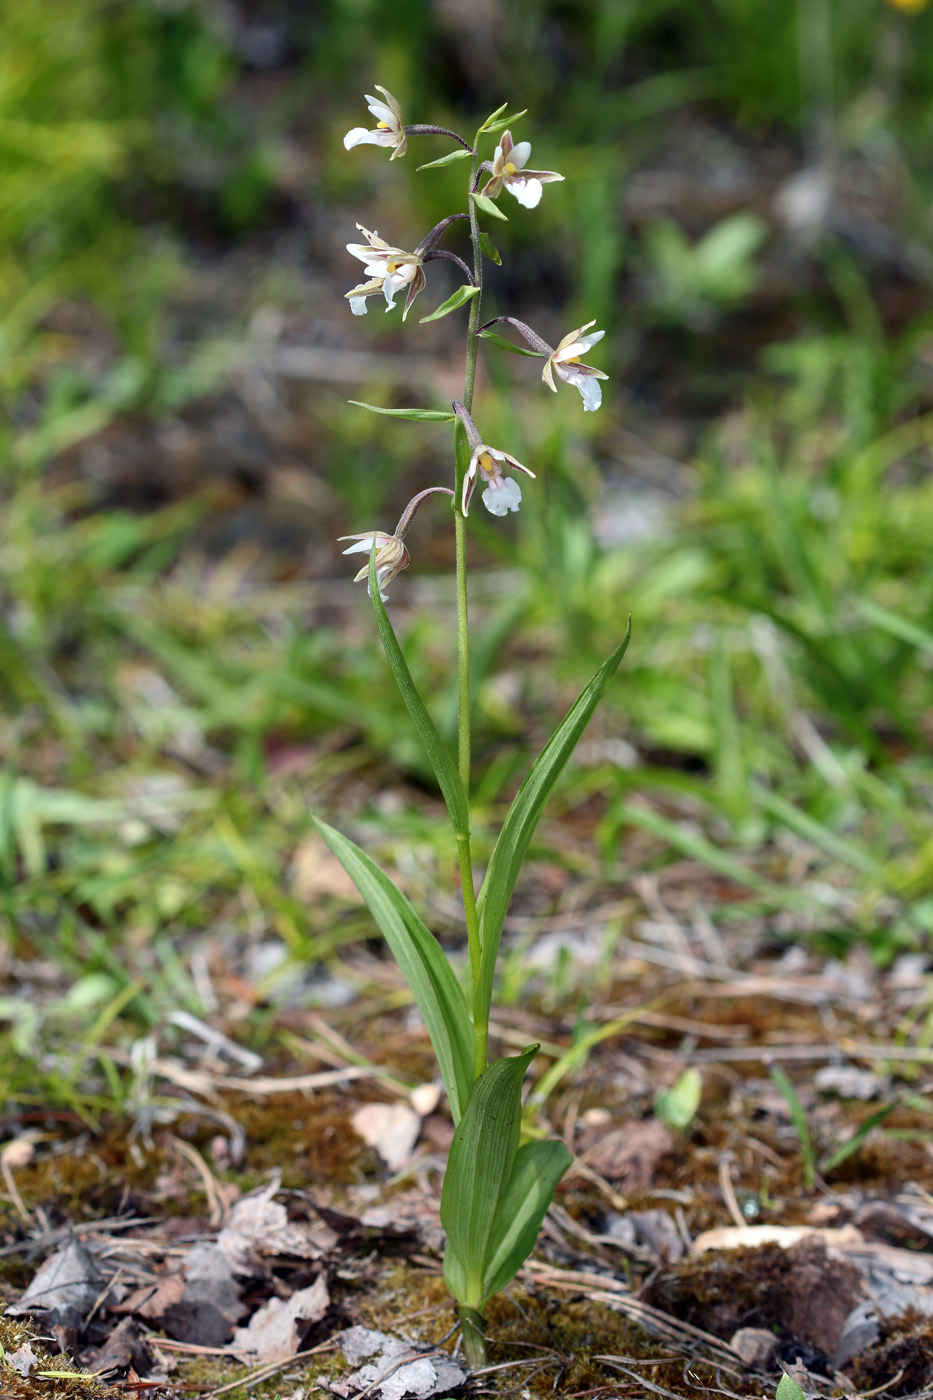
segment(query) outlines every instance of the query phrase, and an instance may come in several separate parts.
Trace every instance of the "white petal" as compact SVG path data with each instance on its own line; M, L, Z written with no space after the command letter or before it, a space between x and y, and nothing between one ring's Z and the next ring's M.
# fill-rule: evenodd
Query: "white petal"
M582 356L605 336L605 331L599 331L580 338L558 352L560 362Z
M482 496L483 502L489 512L496 516L503 517L511 511L518 512L522 497L521 488L513 478L503 477L490 484L484 491Z
M520 176L506 177L506 187L525 208L535 208L541 200L543 188L541 182L536 179L525 180Z
M518 170L526 165L531 153L531 143L524 141L513 145L509 158Z
M593 375L587 374L576 366L557 366L560 377L577 388L581 394L583 401L584 411L594 411L600 407L602 400L602 392L599 380Z
M359 552L371 552L374 536L370 535L352 544L341 553L344 555L348 555Z
M362 297L349 298L349 303L351 311L354 316L358 316L367 314L366 298Z
M385 123L387 127L396 131L398 126L397 119L392 110L381 100L367 95L368 109L377 120Z

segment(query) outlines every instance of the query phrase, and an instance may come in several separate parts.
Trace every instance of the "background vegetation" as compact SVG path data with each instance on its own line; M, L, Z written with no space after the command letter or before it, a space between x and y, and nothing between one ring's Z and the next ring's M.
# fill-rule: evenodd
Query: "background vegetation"
M543 406L534 366L492 352L487 367L498 397L479 400L484 430L539 473L511 530L475 520L479 802L494 822L528 753L634 615L634 639L621 676L539 839L540 866L520 908L531 914L626 895L633 876L686 862L700 914L722 937L756 919L758 945L806 941L836 955L863 946L881 963L926 946L933 917L933 697L931 199L933 11L908 3L760 0L532 0L378 6L370 0L237 4L22 0L0 12L0 859L5 1099L96 1109L140 1095L139 1046L180 1009L201 1017L234 985L252 1011L240 1031L265 1051L286 1044L271 1007L344 995L347 950L373 930L309 836L308 806L337 817L396 867L440 930L456 928L456 908L435 893L454 865L430 818L434 796L335 536L393 522L400 503L447 468L447 433L358 414L345 399L444 407L460 380L443 328L349 319L342 294L357 276L343 248L357 219L406 247L459 203L460 169L415 173L442 150L425 137L390 181L382 152L342 148L375 81L398 96L408 117L467 129L504 100L530 110L521 127L539 165L567 173L534 214L511 210L500 291L551 340L596 313L611 377L602 413L584 418L568 391ZM392 592L413 665L452 724L449 546L441 515L414 540L414 564ZM548 994L572 999L584 972L556 968ZM622 901L617 937L632 932Z

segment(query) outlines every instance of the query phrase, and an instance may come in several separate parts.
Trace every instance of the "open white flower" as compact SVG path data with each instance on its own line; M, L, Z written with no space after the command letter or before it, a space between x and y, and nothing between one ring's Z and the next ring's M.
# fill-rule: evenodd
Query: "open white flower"
M385 297L388 311L394 308L396 295L404 286L408 288L402 318L406 318L414 299L426 284L421 257L390 245L380 238L377 233L357 224L357 228L367 237L368 244L351 243L346 245L349 252L365 263L365 271L371 280L354 288L346 294L354 315L366 314L366 298L381 292Z
M345 556L355 553L371 553L375 541L377 546L376 563L376 575L381 599L387 602L387 595L382 591L410 562L409 552L397 535L391 535L381 531L371 531L366 533L340 537L338 543L347 540L357 541L342 552ZM369 561L354 577L354 582L367 578L369 573Z
M470 502L478 477L488 483L482 497L484 505L493 515L504 516L511 511L518 511L522 497L521 488L515 479L503 475L503 466L523 472L533 479L535 474L509 454L480 442L474 449L463 483L462 510L464 515L468 515Z
M533 208L541 201L543 183L565 180L564 176L554 172L529 170L525 168L531 152L530 142L513 143L510 132L505 131L495 153L491 178L481 192L485 196L496 199L504 185L524 207Z
M401 109L395 98L383 87L375 85L378 92L383 93L384 102L370 95L365 96L370 111L377 121L377 128L370 130L360 127L351 129L344 137L344 146L348 150L360 144L372 144L385 147L394 147L391 159L399 158L406 153L407 141Z
M558 391L554 379L554 372L562 380L577 387L583 399L584 411L594 411L599 408L602 400L601 386L598 381L609 378L606 374L591 366L580 363L580 357L604 336L604 331L594 332L588 335L584 334L596 321L590 321L563 338L547 360L542 371L542 377L553 392Z

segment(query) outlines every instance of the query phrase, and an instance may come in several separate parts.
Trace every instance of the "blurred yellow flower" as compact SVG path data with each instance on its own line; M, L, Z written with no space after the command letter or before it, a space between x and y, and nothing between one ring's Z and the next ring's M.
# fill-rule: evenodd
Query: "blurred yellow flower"
M928 0L886 0L890 5L906 13L918 13L926 7Z

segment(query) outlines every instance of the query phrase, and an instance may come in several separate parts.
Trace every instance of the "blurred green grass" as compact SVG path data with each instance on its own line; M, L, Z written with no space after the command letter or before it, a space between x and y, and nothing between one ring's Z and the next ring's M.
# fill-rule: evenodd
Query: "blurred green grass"
M506 264L490 295L556 333L595 314L605 328L611 395L595 423L562 394L541 413L534 372L492 360L480 404L489 432L539 473L511 536L477 519L477 797L482 821L494 822L516 782L526 734L538 741L633 613L635 640L589 751L564 782L558 812L597 811L585 871L617 890L646 857L656 870L684 857L747 895L709 908L715 920L770 917L777 938L816 938L835 953L865 941L881 963L925 943L933 922L931 466L929 219L933 11L907 16L883 4L821 7L829 47L801 64L797 10L783 3L525 3L463 12L442 4L404 6L390 26L369 0L253 8L26 0L0 14L0 695L0 916L11 988L32 964L58 970L27 1014L13 992L3 1004L6 1098L100 1105L130 1078L105 1065L104 1042L162 1028L167 1009L209 1010L189 958L204 939L278 940L293 965L326 962L371 928L333 892L301 897L292 878L311 803L349 817L400 871L446 933L456 922L431 882L453 880L453 863L431 820L429 779L332 536L384 522L412 480L428 484L443 433L351 416L342 399L401 393L379 377L388 353L424 354L417 329L347 321L340 344L374 349L370 389L318 387L288 412L295 436L268 449L300 464L309 555L236 541L235 523L262 508L212 477L169 488L139 448L219 402L219 421L258 315L272 305L300 341L328 336L330 259L361 214L404 243L458 202L458 166L430 177L341 146L373 81L382 81L417 119L465 127L506 98L522 106L541 161L574 177L548 190L536 220L515 214L499 240ZM801 245L787 244L770 207L736 208L771 159L783 178L832 158L869 214ZM416 581L397 584L411 664L449 735L454 721L445 542L429 536ZM698 149L710 170L747 172L716 212L675 197ZM633 436L674 469L677 491L627 468ZM136 455L121 492L81 452L95 446ZM580 874L557 819L539 838L541 856ZM223 464L230 445L207 429L205 455ZM90 1007L100 1010L92 1036L73 1046Z

